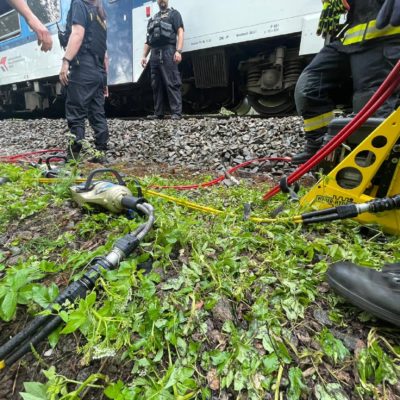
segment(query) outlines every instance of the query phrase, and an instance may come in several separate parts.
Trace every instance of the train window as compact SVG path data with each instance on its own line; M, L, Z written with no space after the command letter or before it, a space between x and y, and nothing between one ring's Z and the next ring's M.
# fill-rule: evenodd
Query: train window
M20 27L19 18L17 12L4 1L0 6L0 41L16 35L20 32Z
M40 20L43 24L47 24L58 21L60 18L60 0L27 0L28 5L34 13Z

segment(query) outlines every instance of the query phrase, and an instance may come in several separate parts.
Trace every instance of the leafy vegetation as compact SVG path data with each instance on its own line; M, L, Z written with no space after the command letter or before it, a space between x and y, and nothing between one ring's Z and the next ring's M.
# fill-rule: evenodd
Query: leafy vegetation
M260 199L266 188L243 183L232 188L219 187L184 193L166 192L193 202L229 211L227 215L217 216L200 213L156 197L148 197L148 201L156 208L157 219L155 228L142 244L138 253L122 263L119 270L104 272L95 290L86 298L58 312L66 324L49 337L55 352L54 366L47 366L37 350L33 369L45 369L41 381L26 382L21 395L24 400L69 400L82 398L127 400L142 399L262 399L348 399L354 394L363 399L395 396L400 373L399 334L377 324L373 318L350 306L328 289L325 274L328 264L335 261L347 260L368 266L381 266L399 255L399 239L378 234L375 238L363 237L356 223L350 221L306 227L282 222L259 224L243 219L243 203L251 203L254 215L266 217L286 199L282 196L265 205ZM138 226L141 220L76 208L68 198L67 191L71 178L50 186L39 185L37 170L24 171L16 166L0 165L0 176L8 175L13 182L0 187L0 233L5 240L0 259L0 320L0 331L11 323L18 324L17 315L38 313L51 302L68 282L77 279L92 258L109 250L116 239ZM72 334L79 340L74 357L81 366L98 366L97 370L78 380L71 369L68 374L58 372L57 356L62 356L62 345ZM145 184L174 184L174 180L153 177L144 179ZM296 215L301 211L292 203L285 203L284 216ZM110 374L98 361L117 364L117 370ZM140 266L152 260L152 270L148 272ZM37 232L31 237L26 236L27 231Z

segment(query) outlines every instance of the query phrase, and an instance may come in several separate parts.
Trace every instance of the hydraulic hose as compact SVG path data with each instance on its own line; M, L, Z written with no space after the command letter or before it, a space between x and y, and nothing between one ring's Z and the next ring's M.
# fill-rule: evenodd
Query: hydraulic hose
M393 69L377 91L349 124L340 131L332 140L305 163L287 177L287 184L292 184L295 182L319 163L362 125L369 117L375 113L378 109L393 93L400 84L400 62L399 60ZM279 184L263 196L263 200L268 200L281 191Z
M154 209L151 205L147 203L142 203L144 204L140 204L136 207L141 211L143 212L148 216L148 220L143 226L143 228L141 232L136 235L136 236L139 240L140 241L146 236L151 229L155 222Z
M363 213L376 213L394 210L400 208L400 194L393 197L374 199L368 202L356 204L354 203L343 205L331 208L314 211L296 217L301 223L307 224L323 222L327 222L351 218L354 218Z
M41 155L47 153L53 153L64 152L64 150L60 149L47 149L43 150L39 150L31 152L23 153L14 155L6 156L0 156L0 162L3 163L15 163L23 159L31 158L32 156L36 156Z
M247 161L229 169L226 174L219 177L211 181L198 184L187 185L165 186L161 186L153 185L148 188L155 189L168 189L183 190L181 191L188 190L192 190L202 188L210 187L215 185L221 182L226 179L228 175L232 174L238 170L256 162L263 162L267 161L276 162L291 162L291 158L287 157L262 157L264 158L259 158Z
M36 330L40 327L48 323L51 319L53 315L45 315L37 317L28 324L25 329L17 334L5 344L0 348L0 360L5 358L7 354L14 350L17 345L27 339L30 333Z
M52 317L42 329L38 331L32 336L28 338L21 344L17 344L20 346L15 352L11 353L8 357L3 360L4 367L10 366L31 350L32 345L34 347L39 343L47 336L57 328L63 321L59 316L52 315ZM0 370L2 369L0 365Z

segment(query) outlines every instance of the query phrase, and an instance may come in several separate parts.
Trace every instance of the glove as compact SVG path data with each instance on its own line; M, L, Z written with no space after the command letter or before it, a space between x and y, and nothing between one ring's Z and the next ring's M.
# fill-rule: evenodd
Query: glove
M323 2L323 7L320 18L317 33L317 35L321 35L325 38L328 34L333 35L337 34L339 30L340 24L340 16L350 10L350 7L347 0L329 0Z
M385 0L385 1L380 10L376 22L376 26L378 29L382 29L389 25L396 26L400 26L400 0Z

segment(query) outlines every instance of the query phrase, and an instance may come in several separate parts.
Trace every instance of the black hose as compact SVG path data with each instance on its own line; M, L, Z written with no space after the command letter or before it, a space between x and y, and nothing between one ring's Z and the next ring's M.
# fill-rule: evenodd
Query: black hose
M38 332L28 340L11 355L5 359L5 366L9 366L11 365L24 355L31 350L31 346L35 346L44 338L54 331L63 321L60 316L52 316L53 318Z
M54 316L50 314L51 315L45 315L36 317L36 318L29 322L29 324L25 327L23 331L21 331L13 337L7 342L2 346L0 348L0 360L4 359L10 352L14 351L16 346L17 346L24 341L31 335L41 326L45 325Z
M25 329L20 332L2 346L0 348L0 360L6 358L8 354L14 351L17 346L19 346L35 334L39 329L43 329L43 326L46 326L57 316L49 314L51 315L38 316L29 323ZM84 284L82 280L75 281L69 286L55 299L54 303L62 305L67 300L73 303L75 299L84 297L89 289L87 282Z
M400 195L397 195L389 198L375 199L368 203L369 205L369 212L374 213L375 213L392 210L400 208Z

